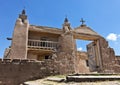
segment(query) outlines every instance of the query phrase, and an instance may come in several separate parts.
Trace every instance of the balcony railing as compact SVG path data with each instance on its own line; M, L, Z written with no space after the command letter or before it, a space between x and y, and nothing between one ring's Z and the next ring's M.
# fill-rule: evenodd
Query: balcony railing
M28 47L31 48L41 49L52 50L56 51L56 50L58 43L59 42L49 41L37 40L33 40L29 39L28 42Z

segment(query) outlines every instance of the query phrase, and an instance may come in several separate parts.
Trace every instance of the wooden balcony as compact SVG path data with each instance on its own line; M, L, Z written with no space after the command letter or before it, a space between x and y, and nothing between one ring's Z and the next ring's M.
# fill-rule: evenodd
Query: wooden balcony
M36 40L29 39L28 42L28 48L31 48L37 50L35 49L42 50L49 50L56 51L56 50L58 43L59 42L50 41Z

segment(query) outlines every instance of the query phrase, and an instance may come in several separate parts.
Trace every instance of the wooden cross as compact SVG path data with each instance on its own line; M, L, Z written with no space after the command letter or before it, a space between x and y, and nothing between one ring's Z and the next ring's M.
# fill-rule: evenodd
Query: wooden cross
M84 18L81 18L80 23L81 21L83 26L85 22L83 19Z

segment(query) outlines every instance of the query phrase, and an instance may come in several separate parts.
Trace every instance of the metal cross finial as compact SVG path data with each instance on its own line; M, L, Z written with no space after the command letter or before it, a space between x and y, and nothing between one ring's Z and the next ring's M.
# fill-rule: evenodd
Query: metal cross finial
M22 11L22 15L23 14L27 13L25 11L25 5Z
M83 19L84 18L81 18L80 23L81 21L83 26L85 22Z
M22 12L22 14L25 14L25 9L23 9Z
M64 21L64 22L68 22L67 14Z

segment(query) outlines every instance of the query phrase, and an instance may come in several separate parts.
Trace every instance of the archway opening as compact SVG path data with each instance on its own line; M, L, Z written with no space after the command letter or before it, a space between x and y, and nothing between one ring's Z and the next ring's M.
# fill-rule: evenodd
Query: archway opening
M77 51L83 52L87 52L87 47L86 46L93 41L83 40L76 39L76 43Z
M77 53L77 58L79 66L81 66L85 71L89 71L89 67L88 56L87 49L87 45L93 41L83 40L76 39L76 43Z

